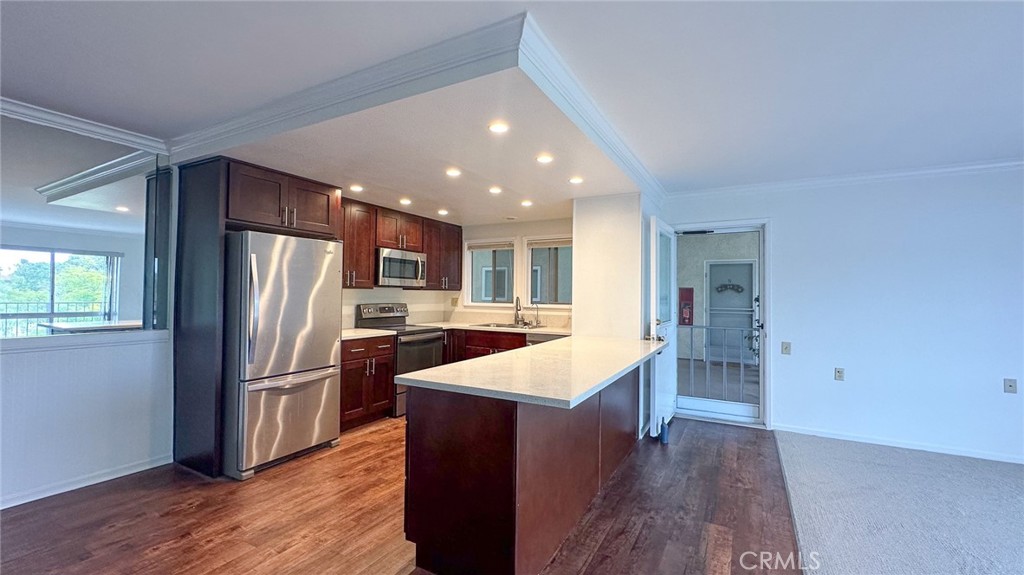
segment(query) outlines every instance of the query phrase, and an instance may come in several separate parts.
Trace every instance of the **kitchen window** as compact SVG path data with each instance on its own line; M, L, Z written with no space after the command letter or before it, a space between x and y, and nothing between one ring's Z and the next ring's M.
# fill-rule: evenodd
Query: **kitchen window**
M123 253L86 252L18 247L2 247L0 251L0 337L7 338L49 335L48 323L81 323L117 320L120 269Z
M509 304L514 300L514 243L510 242L492 242L484 244L472 244L468 246L470 265L470 290L472 303L495 304Z
M531 274L529 285L529 303L541 305L572 305L572 247L570 238L559 238L557 239L527 239L528 268Z

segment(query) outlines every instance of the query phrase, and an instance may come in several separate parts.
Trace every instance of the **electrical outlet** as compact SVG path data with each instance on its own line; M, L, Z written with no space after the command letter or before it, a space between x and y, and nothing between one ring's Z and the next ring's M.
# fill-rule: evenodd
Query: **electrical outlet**
M1017 394L1017 379L1004 378L1003 382L1004 388L1004 393Z
M845 381L845 369L837 367L834 371L834 379L837 381Z
M788 342L785 341L781 342L781 353L785 355L790 355L791 353L791 342Z
M451 306L454 307L458 307L458 302L459 298L457 297L452 297L451 300Z

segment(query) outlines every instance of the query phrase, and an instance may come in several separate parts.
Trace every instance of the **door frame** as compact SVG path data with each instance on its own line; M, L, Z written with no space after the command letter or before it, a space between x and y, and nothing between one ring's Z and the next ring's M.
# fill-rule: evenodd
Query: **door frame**
M727 233L757 231L761 231L759 294L761 298L760 305L760 320L764 325L760 344L761 354L759 358L762 365L762 387L761 424L768 429L773 429L772 388L773 327L771 287L772 270L771 266L772 256L772 230L770 218L756 218L752 219L672 224L673 228L677 234L689 231L711 230L717 233Z

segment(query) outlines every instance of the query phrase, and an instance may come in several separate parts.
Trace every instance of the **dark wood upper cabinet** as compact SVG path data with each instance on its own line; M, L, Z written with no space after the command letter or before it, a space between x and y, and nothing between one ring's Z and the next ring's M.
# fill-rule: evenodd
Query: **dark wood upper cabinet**
M376 242L377 247L399 249L419 252L423 252L423 218L414 215L383 208L377 208L377 219Z
M343 229L341 205L341 199L335 188L309 181L289 177L289 208L291 212L291 227L298 229L339 237L343 237Z
M432 290L441 290L444 286L442 279L444 271L448 267L444 257L443 227L446 225L436 220L425 219L423 223L423 245L426 256L426 284L423 289Z
M376 248L377 207L357 202L345 201L344 206L344 286L352 288L373 289L375 280L374 276Z
M289 179L286 175L243 164L230 163L228 180L227 217L231 220L281 227L285 227L288 222Z
M463 235L461 227L451 224L442 224L442 244L441 273L443 280L443 289L450 291L461 291L463 246Z
M281 173L237 162L230 161L229 166L227 202L227 219L241 229L251 228L268 231L294 230L341 239L343 232L341 198L333 187Z

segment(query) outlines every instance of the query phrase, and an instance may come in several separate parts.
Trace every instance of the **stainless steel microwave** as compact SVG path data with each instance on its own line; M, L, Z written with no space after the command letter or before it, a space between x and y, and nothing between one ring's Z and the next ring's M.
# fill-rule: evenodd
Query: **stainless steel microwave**
M426 287L426 254L422 253L386 248L379 248L378 252L377 279L377 286L412 287Z

